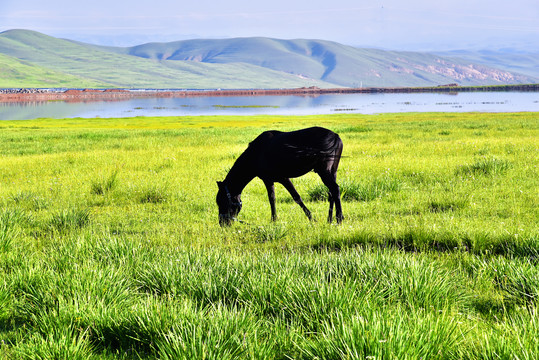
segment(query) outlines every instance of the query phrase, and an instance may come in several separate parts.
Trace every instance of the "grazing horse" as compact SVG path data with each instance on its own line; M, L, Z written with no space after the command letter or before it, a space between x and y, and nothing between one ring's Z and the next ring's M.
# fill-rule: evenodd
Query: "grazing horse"
M343 143L337 134L327 129L319 127L313 127L290 132L272 131L267 131L258 136L238 158L223 181L218 183L218 191L216 199L219 210L219 221L221 226L230 225L242 208L241 193L248 183L256 177L260 178L266 186L271 209L271 220L276 221L275 195L274 182L281 183L288 191L296 203L301 207L308 218L312 221L312 215L289 179L301 176L312 170L317 173L329 190L329 209L328 222L332 221L334 204L336 209L336 219L339 224L343 219L340 197L340 190L336 180L336 175L343 148Z

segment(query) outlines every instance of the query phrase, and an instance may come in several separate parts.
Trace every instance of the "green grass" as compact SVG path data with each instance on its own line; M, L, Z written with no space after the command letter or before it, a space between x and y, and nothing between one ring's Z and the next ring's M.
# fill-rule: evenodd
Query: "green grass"
M500 174L506 171L510 168L510 163L506 160L499 159L494 157L490 158L483 158L474 162L473 164L469 165L463 165L458 168L457 169L456 173L466 175L491 175Z
M533 359L538 355L539 247L537 113L497 114L413 114L305 116L197 117L0 121L0 332L0 359L194 359L314 359L376 358L381 359ZM345 221L340 226L325 224L328 206L320 179L313 172L292 181L317 220L311 223L281 186L276 187L278 221L272 224L265 188L260 180L253 181L243 192L242 222L224 230L218 226L215 180L222 180L238 156L258 133L271 128L289 130L314 125L329 127L340 134L345 145L337 180L341 184Z
M341 197L343 201L371 201L398 190L401 188L402 184L398 179L394 179L387 176L383 176L360 183L352 180L347 180L340 183ZM311 201L327 201L328 197L328 191L324 184L317 184L309 190L308 195Z
M104 195L112 190L117 186L118 168L109 175L105 177L101 176L96 180L91 183L91 193L98 195Z

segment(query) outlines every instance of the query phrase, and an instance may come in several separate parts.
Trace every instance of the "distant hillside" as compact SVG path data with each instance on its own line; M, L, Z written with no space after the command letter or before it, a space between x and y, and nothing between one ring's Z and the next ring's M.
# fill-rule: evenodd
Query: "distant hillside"
M56 38L32 31L22 30L14 30L0 33L0 53L40 68L44 71L54 71L57 75L57 81L63 81L67 78L77 77L81 79L80 85L74 87L86 87L88 83L95 83L97 87L144 88L265 88L283 87L290 88L307 86L331 87L336 85L313 79L307 79L297 76L244 63L238 64L207 64L195 62L157 61L129 55L118 54L89 45ZM43 76L43 87L50 86L44 74ZM0 81L0 87L10 87L12 86ZM11 71L13 67L9 66L5 71Z
M375 49L363 49L347 46L333 42L317 40L281 40L265 38L238 38L218 40L191 40L166 43L151 43L133 47L110 50L141 57L158 60L194 61L205 63L235 63L242 62L289 73L317 79L347 87L372 86L428 86L451 83L458 83L462 85L492 85L536 82L538 78L514 73L462 59L442 57L438 55L425 53L387 51Z
M321 88L336 87L361 87L430 86L442 84L457 83L463 85L492 85L539 82L536 77L524 75L466 60L426 53L386 51L374 49L360 49L328 41L312 40L281 40L265 38L243 38L216 40L192 40L164 43L151 43L127 48L101 47L52 37L32 31L22 30L12 30L0 34L0 54L35 68L33 78L42 78L43 84L79 81L83 83L96 84L91 87L176 88L284 88L316 86ZM11 61L2 66L11 71L19 65ZM12 82L3 81L0 76L0 87L11 87Z
M526 52L507 49L494 51L492 50L484 50L472 51L468 50L452 51L437 53L440 56L457 58L472 62L478 63L512 72L520 73L539 78L539 52Z
M0 53L0 87L11 88L38 88L43 87L58 88L83 87L87 88L108 87L112 85L87 79L55 71L32 64Z

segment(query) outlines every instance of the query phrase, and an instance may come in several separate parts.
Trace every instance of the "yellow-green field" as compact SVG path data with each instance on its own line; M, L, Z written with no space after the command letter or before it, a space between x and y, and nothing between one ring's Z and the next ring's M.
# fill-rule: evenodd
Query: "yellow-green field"
M539 298L539 114L424 113L414 114L303 116L190 117L0 121L0 357L40 359L150 358L271 359L393 359L533 359L539 354L537 309ZM339 174L345 219L342 225L325 223L328 206L320 179L312 173L292 181L317 220L311 224L283 187L276 186L278 221L271 223L266 191L258 178L245 188L240 222L227 229L219 228L215 181L223 179L237 157L258 134L267 129L291 130L316 125L337 131L345 144Z

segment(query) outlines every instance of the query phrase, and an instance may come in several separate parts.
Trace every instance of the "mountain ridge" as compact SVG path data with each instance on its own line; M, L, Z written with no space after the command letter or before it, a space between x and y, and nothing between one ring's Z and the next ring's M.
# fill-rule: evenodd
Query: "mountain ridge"
M334 85L314 79L301 79L300 77L246 64L210 64L191 62L154 61L134 56L114 53L100 47L52 37L36 32L24 30L14 30L0 33L0 54L69 76L75 76L87 81L99 82L105 85L96 87L145 88L222 88L230 86L239 88L270 87L280 83L285 87L298 87L307 86L330 87ZM20 87L25 87L23 80ZM44 82L44 87L49 86ZM0 81L0 87L4 87Z
M452 57L445 57L432 53L421 53L401 51L392 51L368 48L356 48L329 41L301 39L285 40L258 37L256 38L239 38L215 40L186 40L168 43L148 43L128 48L128 54L158 60L183 60L213 63L246 62L280 71L284 71L319 79L344 86L405 86L425 86L456 81L462 85L487 85L528 82L534 77L514 73L508 70L503 70ZM265 51L257 51L257 47L261 47L263 42L266 46ZM388 75L388 72L400 75L397 77Z
M260 37L188 40L160 43L148 43L130 47L115 47L87 44L65 39L60 39L28 30L10 30L0 33L0 54L45 69L102 85L96 87L205 88L281 88L318 86L322 88L335 87L357 87L434 86L442 84L455 83L462 85L489 85L534 83L539 81L538 77L525 75L453 56L444 56L437 54L357 48L326 40L301 39L285 40ZM0 87L4 87L0 75Z
M491 50L457 50L441 52L435 52L435 54L445 57L451 58L454 57L458 58L513 72L526 74L535 77L539 77L539 51L529 51L525 52L511 49L502 49L497 51Z

